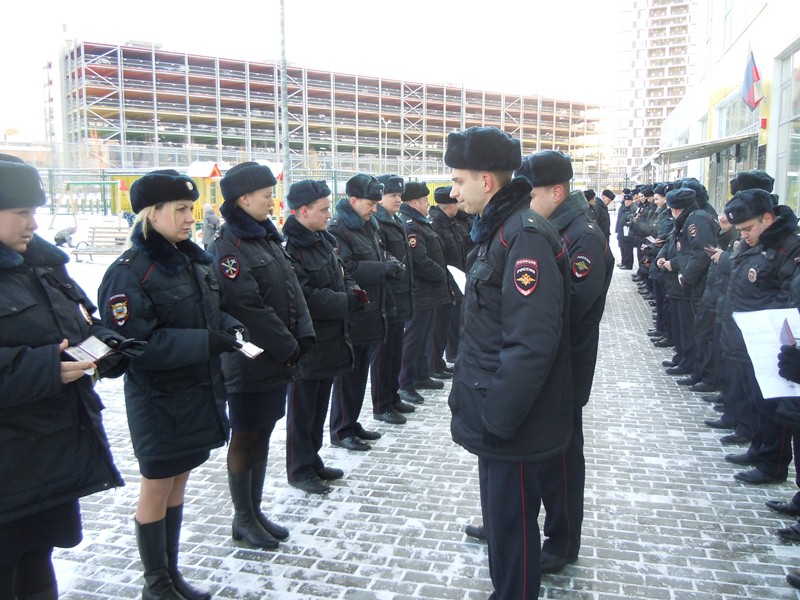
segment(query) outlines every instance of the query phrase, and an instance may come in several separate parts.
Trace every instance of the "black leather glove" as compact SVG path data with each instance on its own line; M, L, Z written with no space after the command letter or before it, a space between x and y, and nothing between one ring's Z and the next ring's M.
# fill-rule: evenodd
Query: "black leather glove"
M209 350L211 355L218 355L225 352L230 352L242 347L242 344L237 341L235 336L226 331L218 330L209 330Z
M800 350L796 347L788 345L782 345L778 357L778 361L779 375L785 379L796 383L800 383Z
M382 264L384 265L385 277L391 279L398 279L402 277L403 267L399 261L395 260L387 260Z
M485 446L492 448L499 448L506 445L510 440L500 437L492 433L484 427L482 433L482 440Z
M103 341L117 353L130 358L135 358L142 355L144 353L147 343L146 341L139 341L132 338L122 338L113 337Z

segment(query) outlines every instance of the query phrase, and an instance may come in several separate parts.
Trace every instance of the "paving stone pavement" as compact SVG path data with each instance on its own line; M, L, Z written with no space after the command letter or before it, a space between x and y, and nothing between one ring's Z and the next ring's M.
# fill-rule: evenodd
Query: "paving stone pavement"
M737 468L722 459L727 450L719 444L720 433L707 428L702 420L717 415L697 395L683 389L659 366L670 352L652 347L644 333L651 325L650 310L630 280L630 271L616 271L601 332L600 358L592 397L585 413L587 477L586 514L580 559L558 575L543 576L541 598L610 600L618 598L677 599L799 598L783 579L790 568L800 568L800 547L779 542L774 530L791 522L763 506L767 498L789 499L797 489L793 481L771 486L746 486L731 478ZM327 497L308 496L285 483L285 421L280 421L273 439L264 508L268 515L291 528L291 538L275 552L252 550L231 541L231 508L227 486L224 448L193 473L189 483L181 557L186 577L212 590L215 598L395 600L412 599L486 599L491 591L485 546L464 537L463 526L478 520L477 460L450 441L447 384L444 390L426 394L426 401L403 427L375 423L367 400L361 422L384 433L369 453L354 453L326 446L322 454L329 465L345 468L346 476ZM128 485L83 500L84 541L74 549L56 550L55 557L62 599L139 598L142 583L132 521L138 489L138 471L130 449L120 380L99 382L98 389L106 404L105 421L117 463ZM75 278L88 277L87 265L73 271ZM97 288L90 276L87 292Z

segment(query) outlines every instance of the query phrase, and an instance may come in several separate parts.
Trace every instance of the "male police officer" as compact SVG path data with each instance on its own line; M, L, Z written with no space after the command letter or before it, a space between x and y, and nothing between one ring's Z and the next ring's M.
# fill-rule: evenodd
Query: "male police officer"
M570 445L562 454L544 462L540 473L542 484L542 499L546 512L544 531L546 538L542 549L541 564L542 573L552 573L577 560L580 544L584 500L585 466L583 448L582 409L589 401L596 363L600 323L604 311L606 296L613 272L614 260L603 234L587 213L587 203L581 191L569 192L573 171L569 157L552 150L544 150L527 157L515 174L526 177L532 184L530 207L558 230L569 254L571 290L570 301L570 340L574 397L573 435Z
M331 402L330 427L331 444L355 451L368 451L372 447L363 440L380 439L381 433L365 430L358 421L365 394L373 345L384 338L386 330L385 311L388 279L397 276L402 270L402 266L397 260L387 260L379 242L377 223L373 216L382 197L384 187L374 177L360 173L348 180L345 190L347 196L336 203L336 216L329 222L328 231L336 238L337 248L346 270L366 293L368 301L361 310L348 310L349 332L354 352L354 363L352 371L337 375L334 381Z
M454 441L478 457L481 505L489 548L489 566L496 600L527 600L538 598L540 586L540 539L537 519L541 501L539 470L542 462L566 450L572 429L572 397L569 343L569 266L566 252L556 230L529 208L531 185L525 178L511 178L521 163L520 141L493 127L474 127L449 134L445 162L452 170L452 196L464 202L466 212L478 215L471 236L477 245L468 258L459 359L449 400L452 416L451 429Z

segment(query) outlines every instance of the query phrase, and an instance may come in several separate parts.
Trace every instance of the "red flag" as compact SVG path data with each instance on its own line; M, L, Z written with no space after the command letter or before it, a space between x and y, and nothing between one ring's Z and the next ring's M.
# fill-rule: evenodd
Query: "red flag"
M752 112L755 110L763 99L760 81L760 76L756 66L752 50L750 50L741 93L743 99Z

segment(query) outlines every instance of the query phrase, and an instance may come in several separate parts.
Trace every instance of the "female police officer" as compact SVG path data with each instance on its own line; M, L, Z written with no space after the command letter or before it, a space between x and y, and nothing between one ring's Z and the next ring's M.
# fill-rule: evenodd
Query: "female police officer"
M273 522L260 512L270 439L275 423L285 415L287 385L297 373L297 360L314 342L314 331L306 303L289 259L281 245L281 237L270 219L273 206L273 187L277 182L269 168L254 162L245 162L232 167L220 181L224 201L219 210L226 220L209 248L214 257L224 292L224 307L247 327L253 342L265 351L252 360L240 355L226 356L223 361L232 430L232 437L228 452L229 483L235 512L232 529L233 538L257 547L273 549L290 534L287 529Z
M123 483L113 463L100 419L102 404L92 388L92 379L83 371L96 367L102 377L122 374L115 356L94 362L74 362L63 354L68 345L76 345L92 335L107 341L116 337L91 317L95 308L65 270L68 256L33 233L37 227L34 217L35 207L45 204L45 194L36 169L8 155L0 155L0 489L0 598L55 600L58 594L51 558L53 547L73 547L82 540L78 498Z
M233 334L242 325L219 309L219 288L211 267L212 257L188 239L194 225L193 204L199 195L193 180L173 170L160 170L146 174L131 186L131 204L137 215L131 234L131 247L107 269L98 294L104 323L125 336L148 341L144 354L131 361L125 383L126 408L133 446L142 474L139 501L136 508L135 527L145 578L143 598L153 600L204 599L212 596L187 584L176 567L185 490L190 471L207 460L211 449L224 445L228 429L219 355L240 346Z

